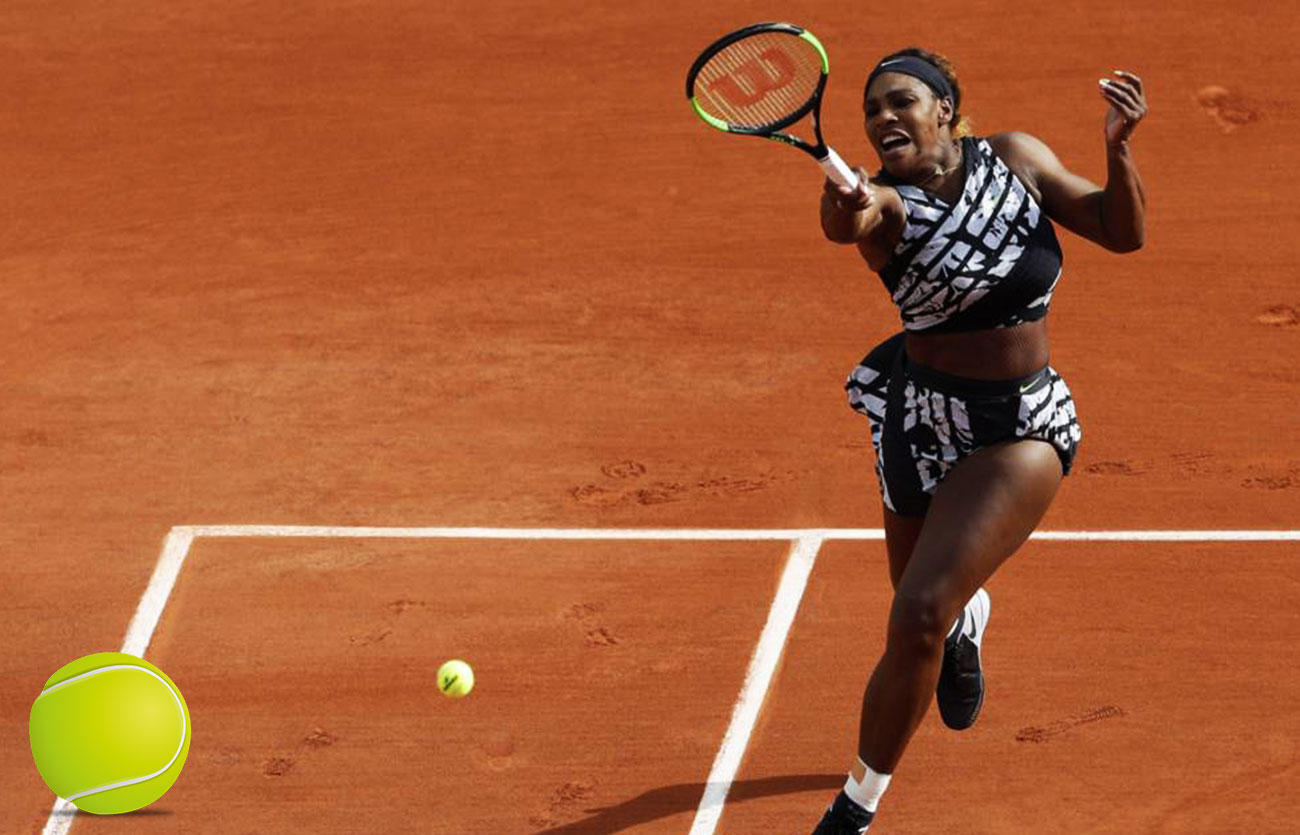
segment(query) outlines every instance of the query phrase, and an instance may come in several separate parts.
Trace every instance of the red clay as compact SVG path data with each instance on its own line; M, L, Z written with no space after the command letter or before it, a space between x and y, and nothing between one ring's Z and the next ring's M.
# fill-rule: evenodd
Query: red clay
M52 800L27 756L27 710L47 675L74 657L118 647L170 526L205 523L710 527L878 526L867 427L841 396L843 377L898 321L876 277L819 237L817 169L799 153L710 131L691 114L680 89L689 60L714 37L757 16L743 4L357 3L285 4L172 2L60 7L23 0L0 8L0 162L5 173L0 396L0 577L11 659L0 685L0 831L39 832ZM781 545L567 546L239 540L197 545L150 654L186 691L196 726L190 765L155 813L126 821L78 819L74 831L208 832L373 831L386 825L432 832L684 832L688 827L785 559ZM1030 130L1085 176L1103 177L1098 77L1121 65L1143 74L1152 108L1134 143L1150 199L1147 249L1121 258L1066 236L1066 271L1052 310L1053 361L1073 387L1086 437L1045 528L1297 528L1298 209L1290 174L1298 125L1293 16L1288 8L1242 10L1209 0L1102 8L938 2L898 15L796 2L779 13L816 31L833 56L826 133L847 160L868 163L857 101L866 66L886 50L919 42L956 61L977 133ZM962 737L925 723L883 805L882 832L1289 832L1300 810L1288 646L1297 589L1296 546L1040 545L1025 549L994 582L990 701L979 727ZM719 832L801 831L842 779L864 675L879 649L887 582L878 545L827 545ZM465 703L446 703L424 686L446 651L441 641L473 647L482 659L479 688ZM652 674L660 657L686 680L685 696ZM590 687L547 678L564 658ZM588 647L586 632L610 628L619 645ZM471 753L446 757L448 738Z

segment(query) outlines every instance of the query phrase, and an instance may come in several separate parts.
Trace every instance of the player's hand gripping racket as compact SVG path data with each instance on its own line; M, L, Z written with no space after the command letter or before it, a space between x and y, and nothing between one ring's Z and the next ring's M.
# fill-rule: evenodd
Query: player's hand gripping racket
M858 176L823 139L820 124L820 109L829 69L828 54L815 36L800 27L786 23L758 23L729 34L706 48L689 70L686 86L687 97L698 115L711 126L727 132L764 137L792 145L812 155L833 182L851 189L858 188ZM816 145L781 131L812 112Z

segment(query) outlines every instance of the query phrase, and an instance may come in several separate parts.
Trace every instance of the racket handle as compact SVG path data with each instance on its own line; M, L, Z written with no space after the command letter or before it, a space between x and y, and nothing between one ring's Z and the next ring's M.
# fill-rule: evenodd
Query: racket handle
M818 161L828 178L839 185L852 189L856 189L859 183L859 179L855 171L846 164L843 160L833 149L828 147L826 156Z

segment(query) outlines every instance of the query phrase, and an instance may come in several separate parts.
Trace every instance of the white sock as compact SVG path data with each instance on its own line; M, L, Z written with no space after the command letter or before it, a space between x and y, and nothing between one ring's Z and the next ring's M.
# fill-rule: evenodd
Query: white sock
M849 799L870 812L875 812L880 799L889 785L892 775L876 773L859 758L857 767L849 775L844 790ZM853 775L860 770L864 774L860 780Z

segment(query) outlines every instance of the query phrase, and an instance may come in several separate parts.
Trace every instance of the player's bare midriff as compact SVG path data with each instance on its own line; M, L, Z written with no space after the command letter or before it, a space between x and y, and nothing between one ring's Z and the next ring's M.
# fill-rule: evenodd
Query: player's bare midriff
M950 375L983 380L1008 380L1030 375L1047 365L1049 357L1046 319L1010 327L956 333L926 334L906 333L905 346L908 357L912 362Z

